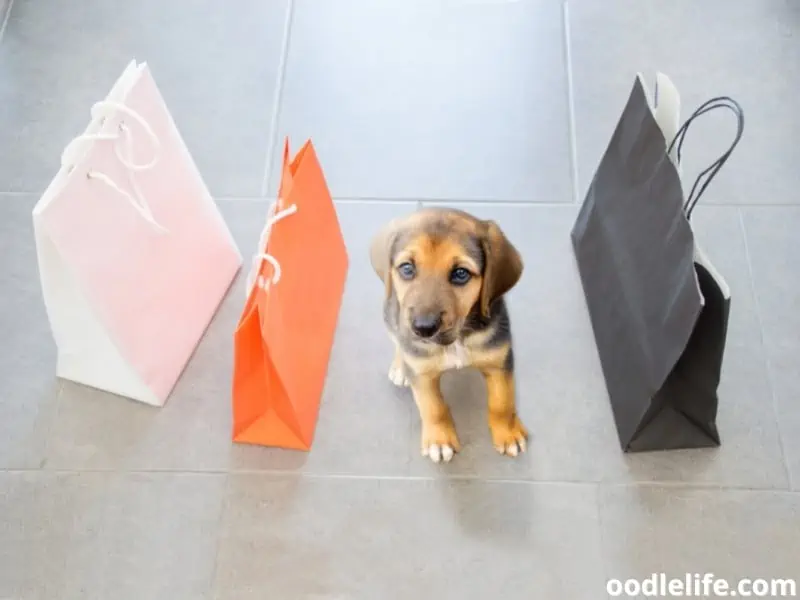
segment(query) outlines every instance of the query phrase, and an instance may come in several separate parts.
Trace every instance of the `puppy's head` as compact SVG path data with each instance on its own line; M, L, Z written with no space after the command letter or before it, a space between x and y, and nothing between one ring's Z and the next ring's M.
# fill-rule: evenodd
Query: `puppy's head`
M457 339L467 316L475 308L488 318L492 301L509 291L519 280L523 267L520 255L495 222L480 220L462 211L432 208L423 210L390 222L373 239L371 247L371 261L376 272L384 283L387 297L395 293L400 307L400 328L418 340L447 346Z

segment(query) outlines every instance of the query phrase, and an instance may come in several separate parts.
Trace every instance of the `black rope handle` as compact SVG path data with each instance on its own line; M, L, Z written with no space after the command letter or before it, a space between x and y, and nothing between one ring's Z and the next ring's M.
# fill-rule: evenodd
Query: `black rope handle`
M737 117L737 133L730 147L715 161L700 173L694 183L684 205L684 210L689 220L698 201L710 183L728 159L738 144L743 134L744 122L744 114L740 105L734 100L727 96L720 96L711 99L702 104L681 126L667 149L667 154L671 153L677 141L677 156L678 164L681 163L683 145L687 131L694 120L706 113L719 108L726 108L732 111Z

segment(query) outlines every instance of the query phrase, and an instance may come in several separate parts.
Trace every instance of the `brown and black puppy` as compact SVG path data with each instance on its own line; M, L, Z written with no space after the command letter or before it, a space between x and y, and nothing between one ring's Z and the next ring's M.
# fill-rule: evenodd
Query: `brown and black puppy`
M526 449L527 431L517 415L515 403L514 362L509 316L503 297L520 279L524 267L520 255L495 222L480 220L462 211L430 207L390 222L373 239L370 252L372 265L385 286L384 319L397 349L388 377L397 385L411 385L422 423L421 452L435 462L450 461L460 445L450 412L441 395L440 378L446 370L470 366L481 371L487 383L488 399L488 422L495 448L501 453L514 457Z

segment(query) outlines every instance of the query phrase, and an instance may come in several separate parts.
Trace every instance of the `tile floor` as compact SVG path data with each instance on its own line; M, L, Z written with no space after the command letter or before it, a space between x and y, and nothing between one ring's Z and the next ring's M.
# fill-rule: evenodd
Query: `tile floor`
M576 600L606 598L606 579L709 572L728 579L800 577L800 376L794 369L800 351L799 184L800 5L794 0L674 0L668 3L637 0L254 0L218 1L0 0L0 16L10 10L0 42L0 427L0 599L390 599L515 597ZM241 306L243 280L237 280L168 404L160 411L54 379L54 351L39 291L29 211L57 169L61 148L85 126L89 111L132 57L148 61L187 143L244 253L254 248L276 180L279 141L313 136L340 213L352 264L312 452L305 454L230 444L231 332ZM619 447L568 238L571 222L638 69L651 75L658 68L673 77L689 107L715 94L734 95L746 110L745 138L695 214L698 236L733 287L732 320L722 383L719 422L724 444L717 450L624 456ZM488 442L479 383L469 373L446 382L466 450L449 466L429 465L417 452L419 427L411 399L385 379L391 351L380 321L381 287L368 267L367 246L371 233L388 218L414 209L417 201L454 204L498 220L524 254L528 271L509 299L517 341L520 411L534 433L529 454L514 461L495 455ZM728 120L710 118L691 135L690 169L719 152L732 132Z

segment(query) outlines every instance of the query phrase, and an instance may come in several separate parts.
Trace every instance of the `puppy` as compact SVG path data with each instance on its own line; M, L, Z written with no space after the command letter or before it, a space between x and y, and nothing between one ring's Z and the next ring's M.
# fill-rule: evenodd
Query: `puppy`
M488 395L488 423L494 445L498 452L513 457L526 450L527 431L517 414L515 402L514 362L509 317L503 295L516 285L524 269L521 256L495 222L480 220L460 210L429 208L389 222L372 240L370 251L372 265L385 286L384 319L397 350L388 375L393 384L411 387L422 423L421 451L434 462L449 462L461 448L449 409L441 395L440 378L446 370L470 366L479 370L485 378Z

